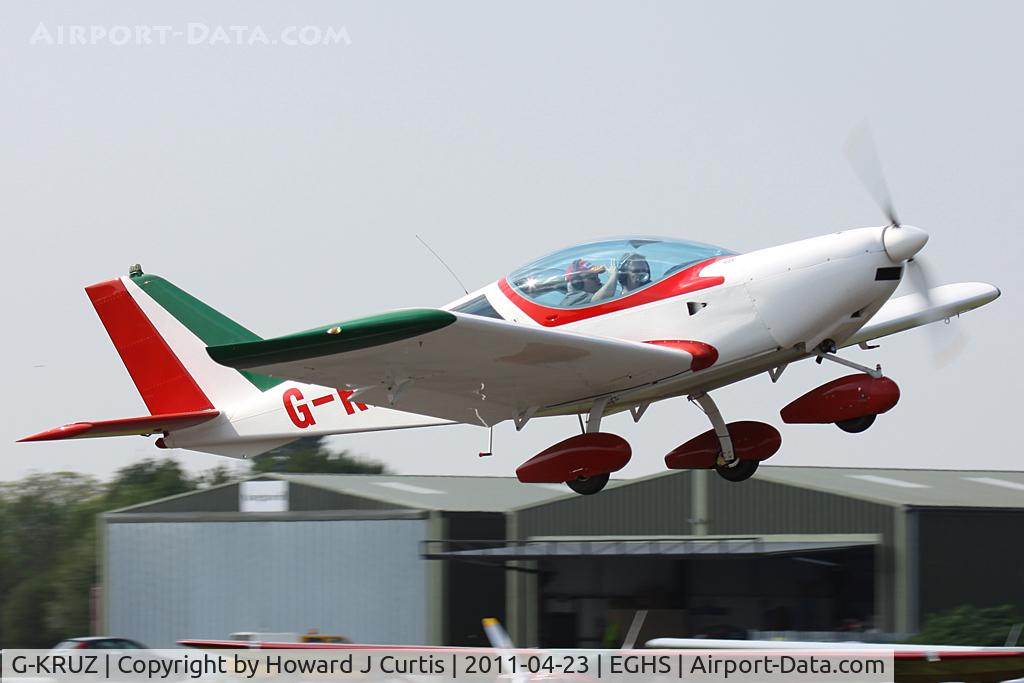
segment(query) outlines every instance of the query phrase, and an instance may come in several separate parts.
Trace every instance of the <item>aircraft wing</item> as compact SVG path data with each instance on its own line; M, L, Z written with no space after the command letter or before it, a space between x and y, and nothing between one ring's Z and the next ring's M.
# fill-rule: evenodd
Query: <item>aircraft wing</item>
M556 406L583 401L637 387L646 386L711 364L718 355L711 346L690 342L642 343L590 336L436 309L408 309L356 320L283 337L207 348L212 359L226 366L297 381L353 390L353 401L484 426Z
M960 314L987 304L1000 296L1000 289L986 283L973 282L951 284L930 288L927 300L918 292L890 299L878 311L857 333L843 343L844 347L876 339Z

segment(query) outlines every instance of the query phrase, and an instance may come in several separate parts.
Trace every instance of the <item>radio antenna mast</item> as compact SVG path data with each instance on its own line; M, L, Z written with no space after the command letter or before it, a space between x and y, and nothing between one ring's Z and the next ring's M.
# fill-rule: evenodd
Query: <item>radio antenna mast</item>
M444 267L452 276L463 290L465 294L468 294L468 290L461 280L448 264L442 259L440 255L436 252L417 234L415 236L421 243Z

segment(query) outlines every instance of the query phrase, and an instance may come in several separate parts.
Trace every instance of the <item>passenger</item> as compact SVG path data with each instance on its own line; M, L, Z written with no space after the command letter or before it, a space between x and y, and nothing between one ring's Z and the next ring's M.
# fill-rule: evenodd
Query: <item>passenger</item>
M616 283L616 272L614 266L609 276L607 282L602 285L599 275L607 270L604 266L596 266L583 259L575 259L566 270L565 278L567 285L567 294L563 299L560 305L564 307L575 307L608 299L614 294Z
M623 255L617 266L617 282L622 285L623 293L627 294L645 286L651 281L651 272L649 263L641 254L633 252Z

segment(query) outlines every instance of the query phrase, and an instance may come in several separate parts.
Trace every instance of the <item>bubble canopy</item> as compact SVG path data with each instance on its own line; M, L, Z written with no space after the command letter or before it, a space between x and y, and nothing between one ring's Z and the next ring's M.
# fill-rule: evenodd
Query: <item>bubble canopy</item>
M508 282L516 292L538 304L553 308L577 308L595 305L640 291L693 265L715 257L737 253L723 248L697 242L656 237L634 237L584 243L549 254L518 269L508 277Z

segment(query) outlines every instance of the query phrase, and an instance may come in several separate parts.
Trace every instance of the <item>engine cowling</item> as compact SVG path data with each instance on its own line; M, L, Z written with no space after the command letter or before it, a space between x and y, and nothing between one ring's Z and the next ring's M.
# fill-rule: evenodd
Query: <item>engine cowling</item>
M894 407L900 398L900 390L894 381L886 377L875 378L866 373L859 373L837 379L811 390L785 406L779 413L786 424L836 423L883 413Z
M582 478L587 478L616 471L625 466L631 458L631 448L628 442L621 437L610 433L597 432L577 435L564 440L546 449L518 467L516 471L517 478L523 483L562 483Z
M781 446L781 435L772 425L754 421L739 421L726 424L731 439L735 456L739 459L759 461L767 459L776 453ZM664 457L666 465L669 469L705 469L714 468L721 449L718 437L712 429L697 436L674 449Z

